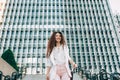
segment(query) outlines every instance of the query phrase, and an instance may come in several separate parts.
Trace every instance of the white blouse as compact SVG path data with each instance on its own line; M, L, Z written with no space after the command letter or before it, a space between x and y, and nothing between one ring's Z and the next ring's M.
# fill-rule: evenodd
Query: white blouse
M56 72L56 64L61 64L65 63L65 66L70 77L71 77L71 72L69 66L69 62L67 61L71 60L70 56L69 55L69 50L67 45L63 45L65 46L55 47L54 47L49 58L47 58L47 66L51 67L49 75L50 75L50 80L55 80Z
M59 64L57 65L61 64L64 64L66 60L65 59L64 47L62 45L59 47L54 47L53 49L53 53L55 64ZM49 58L47 58L47 66L52 66L52 64Z
M54 50L53 54L54 56L55 64L64 64L65 62L65 55L63 46L62 45L59 47L55 47Z

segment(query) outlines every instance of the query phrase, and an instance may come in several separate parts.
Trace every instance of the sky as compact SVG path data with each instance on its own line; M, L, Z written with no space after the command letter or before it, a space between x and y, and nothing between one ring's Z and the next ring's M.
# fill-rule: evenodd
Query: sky
M111 9L112 9L112 12L114 13L118 12L116 13L120 13L120 0L109 0Z

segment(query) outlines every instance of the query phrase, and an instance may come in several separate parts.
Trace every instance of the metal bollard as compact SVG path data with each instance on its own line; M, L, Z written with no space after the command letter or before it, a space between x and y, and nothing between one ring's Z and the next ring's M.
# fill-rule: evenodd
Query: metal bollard
M12 75L11 79L13 80L17 80L17 76L18 76L16 72L13 72Z
M99 77L100 79L101 80L108 80L107 73L101 73Z
M2 80L2 75L3 75L2 71L0 71L0 80Z
M4 80L11 80L9 75L8 75L4 77Z
M89 71L85 71L85 74L87 79L91 79L91 72Z
M97 74L93 74L91 77L91 80L98 80L98 78Z
M108 77L106 72L105 74L104 72L103 77L104 80L108 80Z
M19 73L19 76L20 80L22 80L22 73Z
M108 78L107 73L105 69L101 69L99 73L99 79L102 80L108 80Z
M79 74L83 79L84 71L82 68L79 72Z

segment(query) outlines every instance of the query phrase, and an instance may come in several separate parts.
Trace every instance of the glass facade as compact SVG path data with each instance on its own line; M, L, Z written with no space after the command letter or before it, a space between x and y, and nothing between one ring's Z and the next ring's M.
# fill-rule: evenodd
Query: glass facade
M46 66L45 55L46 47L48 39L53 31L61 31L65 36L68 46L70 50L70 55L73 59L80 67L84 67L85 69L89 69L93 72L98 71L102 68L106 68L108 72L111 72L120 71L120 57L119 59L120 51L118 41L111 14L111 12L109 8L109 4L108 0L8 0L7 3L4 16L5 16L1 31L0 30L0 35L2 36L0 40L0 53L2 53L7 49L9 48L14 52L16 60L19 64L21 66L25 66L27 69L27 74L45 74L45 64Z
M0 0L0 28L3 21L4 15L3 17L4 12L3 14L5 8L6 0Z
M120 44L120 14L118 13L115 15L114 16L115 25L118 37L119 41L119 46Z

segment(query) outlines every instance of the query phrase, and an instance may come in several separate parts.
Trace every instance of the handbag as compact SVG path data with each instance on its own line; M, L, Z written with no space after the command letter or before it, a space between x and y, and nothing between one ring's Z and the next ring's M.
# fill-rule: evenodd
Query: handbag
M73 75L74 69L72 69L71 74L70 80L73 80Z
M71 71L71 75L70 80L73 80L73 71Z

